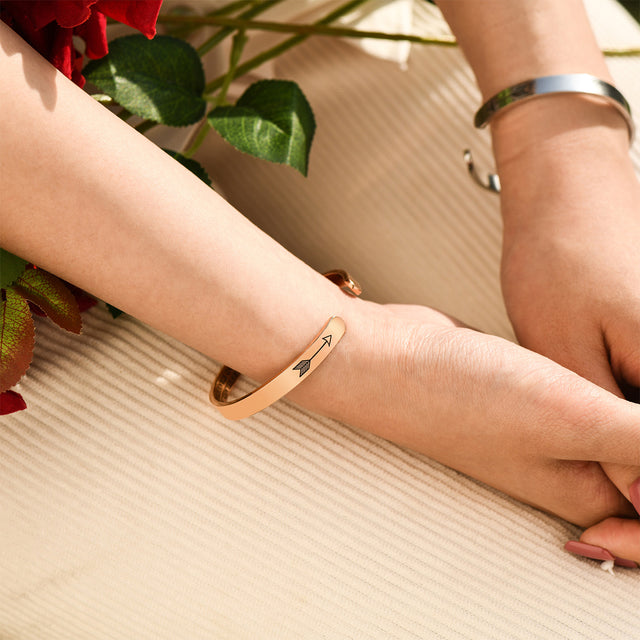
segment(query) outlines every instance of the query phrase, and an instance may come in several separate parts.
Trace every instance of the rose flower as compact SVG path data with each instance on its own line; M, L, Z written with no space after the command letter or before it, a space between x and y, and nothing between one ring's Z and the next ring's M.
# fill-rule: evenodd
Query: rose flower
M108 52L106 33L106 21L108 17L137 29L149 38L153 38L156 32L155 26L162 0L3 0L0 4L0 18L18 33L57 68L81 87L86 83L82 75L83 55L74 45L73 36L79 36L86 43L85 52L89 58L100 58Z

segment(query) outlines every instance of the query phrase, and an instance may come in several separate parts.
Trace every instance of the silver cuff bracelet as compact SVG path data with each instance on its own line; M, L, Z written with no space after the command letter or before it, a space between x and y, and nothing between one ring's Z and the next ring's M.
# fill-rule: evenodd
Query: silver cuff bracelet
M630 142L632 142L635 134L630 106L620 91L610 84L592 75L583 73L552 75L533 79L516 84L501 91L485 102L475 115L474 123L477 128L484 128L497 112L514 104L548 94L561 93L575 93L591 95L604 99L609 105L613 106L624 119L629 131Z

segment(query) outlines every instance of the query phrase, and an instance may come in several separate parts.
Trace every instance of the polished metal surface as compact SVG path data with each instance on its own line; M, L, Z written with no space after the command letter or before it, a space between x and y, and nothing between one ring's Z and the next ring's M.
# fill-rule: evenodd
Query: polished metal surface
M464 151L464 158L469 174L476 184L477 184L481 187L494 193L500 193L501 189L499 177L496 173L488 173L486 182L481 178L476 169L470 148Z
M634 140L635 130L630 107L627 101L619 90L609 83L589 74L579 73L546 76L525 81L504 89L485 102L475 114L474 125L478 128L484 128L498 112L517 103L550 94L561 93L573 93L591 95L601 98L617 110L624 119L629 131L630 142Z

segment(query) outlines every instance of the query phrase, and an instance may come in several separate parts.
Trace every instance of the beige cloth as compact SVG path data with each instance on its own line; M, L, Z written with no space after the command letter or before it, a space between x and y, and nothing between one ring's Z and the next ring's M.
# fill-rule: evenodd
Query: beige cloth
M20 387L30 409L0 420L0 636L1 640L226 639L414 638L489 639L640 639L640 572L616 569L612 576L596 563L568 555L561 548L578 530L429 460L370 435L308 413L283 400L241 424L224 421L207 402L208 385L218 366L207 358L128 317L113 321L102 308L85 315L85 332L79 339L39 320L35 362ZM471 143L479 165L491 166L486 136L475 134L469 123L478 98L468 69L457 51L413 48L408 71L365 55L346 44L317 39L279 61L276 74L299 80L315 109L319 127L308 181L284 167L273 167L237 154L211 136L202 156L231 200L274 236L319 269L336 266L352 269L373 297L435 304L488 331L510 334L497 285L500 227L496 198L474 186L466 176L460 151ZM597 26L622 46L639 42L638 30L607 0L596 0ZM639 60L612 60L612 69L623 91L640 111Z

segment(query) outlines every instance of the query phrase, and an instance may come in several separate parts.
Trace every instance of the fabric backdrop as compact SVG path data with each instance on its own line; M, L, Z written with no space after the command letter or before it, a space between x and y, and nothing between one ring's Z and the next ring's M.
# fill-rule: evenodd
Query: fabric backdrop
M220 365L129 317L113 320L101 306L85 315L84 335L76 338L39 319L35 361L19 388L30 409L0 419L0 640L319 639L640 639L640 570L602 571L599 563L566 554L561 546L579 530L410 451L282 402L241 423L226 422L207 402L208 386ZM413 47L406 67L370 56L347 42L312 39L263 72L299 81L319 120L308 179L240 155L211 135L200 156L229 199L277 239L316 268L345 267L362 280L369 298L433 304L487 331L511 336L497 286L500 227L497 199L471 183L462 162L462 149L471 144L479 166L492 168L487 135L473 131L470 120L479 98L469 70L458 50ZM639 46L638 27L609 0L588 3L603 46ZM640 110L639 58L610 60L614 76L636 110ZM444 27L427 3L414 6L412 29L423 32Z

